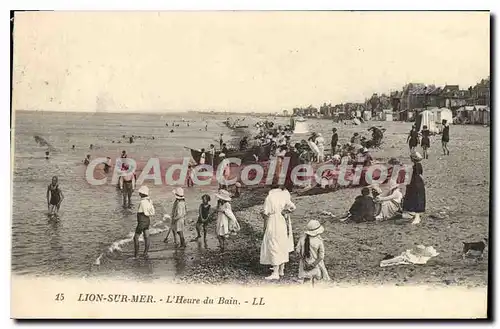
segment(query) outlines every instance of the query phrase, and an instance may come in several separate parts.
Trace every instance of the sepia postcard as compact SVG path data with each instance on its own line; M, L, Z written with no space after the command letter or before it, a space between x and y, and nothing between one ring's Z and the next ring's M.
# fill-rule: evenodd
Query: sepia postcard
M489 11L433 12L334 11L76 12L26 12L15 12L13 19L11 178L12 182L11 317L18 319L43 318L60 319L174 319L220 318L236 319L486 319L488 315L491 132L490 127L490 15Z

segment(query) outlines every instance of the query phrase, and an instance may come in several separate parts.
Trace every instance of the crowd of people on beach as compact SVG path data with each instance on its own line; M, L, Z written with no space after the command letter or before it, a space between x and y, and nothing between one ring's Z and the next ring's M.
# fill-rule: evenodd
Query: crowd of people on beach
M291 216L296 208L290 193L294 188L287 171L285 184L279 184L275 181L265 200L261 214L264 220L263 235L260 251L260 264L271 267L271 275L264 277L268 280L279 280L283 275L291 252L295 252L299 261L298 280L331 280L324 262L325 256L325 246L321 238L324 228L318 220L310 220L296 244L293 235ZM340 222L351 222L355 223L384 221L396 218L410 218L412 224L419 224L426 207L426 196L423 172L422 160L427 159L431 135L425 125L419 133L414 125L408 136L407 142L409 146L412 165L411 179L404 194L396 180L389 180L385 194L379 185L371 185L363 187L344 217L340 218ZM373 135L368 139L355 132L347 143L340 145L337 128L332 129L330 154L325 153L325 139L320 132L314 132L306 139L291 145L292 130L290 126L276 126L271 122L266 121L257 124L258 132L255 138L263 144L274 144L273 155L277 160L277 173L281 172L281 163L286 157L290 158L289 172L298 164L314 162L318 163L331 162L336 165L345 164L360 164L366 167L372 165L373 159L367 148L375 149L382 144L384 130L374 126L368 129ZM233 187L233 192L229 192L230 186L220 185L215 197L217 201L216 207L212 207L210 194L202 195L195 225L197 235L192 241L203 240L207 245L207 231L209 223L215 222L215 232L221 252L225 252L226 244L242 229L232 209L231 204L232 199L240 197L242 186L238 181ZM173 237L175 247L185 248L187 245L185 231L188 224L188 211L183 187L179 187L173 190L174 200L170 214L162 214L165 221L171 220L163 243L168 243L169 237ZM138 257L139 249L139 237L143 235L145 244L143 256L147 258L150 247L149 229L152 217L156 215L149 189L145 184L138 189L140 200L137 211L137 224L134 235L134 257ZM123 196L123 206L130 208L133 192L136 188L136 174L129 171L128 163L124 162L120 169L126 173L120 176L118 186ZM58 179L55 175L47 189L47 202L50 216L56 216L64 197L58 183ZM210 154L223 156L228 150L222 134L219 135L219 151L211 144L209 150ZM443 120L442 146L444 155L448 155L449 125ZM240 149L244 149L250 143L247 136L240 140ZM111 167L111 158L108 157L103 169L107 173ZM423 149L423 157L416 149L419 143ZM392 158L388 164L399 164L398 159ZM90 154L84 160L85 166L91 162ZM127 158L127 152L123 151L120 158ZM205 164L203 155L199 164ZM188 180L188 187L193 186Z

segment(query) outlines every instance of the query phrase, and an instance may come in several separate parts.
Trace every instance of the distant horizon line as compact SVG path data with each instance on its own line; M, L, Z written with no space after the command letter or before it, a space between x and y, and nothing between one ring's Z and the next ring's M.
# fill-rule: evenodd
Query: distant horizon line
M168 114L195 113L218 114L246 114L250 113L261 114L274 114L278 113L282 115L283 111L279 112L279 111L272 112L266 111L233 111L199 110L178 110L172 111L150 110L132 110L128 111L112 110L105 110L107 111L97 110L92 111L90 110L54 110L26 109L13 109L12 112L20 111L25 112L59 112L66 113L91 113L114 114L158 114L163 115Z

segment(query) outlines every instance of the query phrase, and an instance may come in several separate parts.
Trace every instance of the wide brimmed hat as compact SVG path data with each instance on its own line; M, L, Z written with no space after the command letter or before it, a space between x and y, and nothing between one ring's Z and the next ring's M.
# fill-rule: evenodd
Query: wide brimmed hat
M420 161L424 158L422 156L419 152L415 152L410 155L410 158L415 161Z
M149 196L149 188L146 186L144 185L140 187L138 191L139 194L143 194L144 195Z
M306 228L305 234L306 234L313 237L318 235L324 232L324 228L320 223L319 221L315 220L310 220L307 225Z
M322 134L321 133L317 133L317 134L318 137L322 137Z
M237 182L236 181L235 186L239 188L240 186L241 188L241 183Z
M367 148L363 148L362 151L362 153L367 153L368 151L368 149Z
M224 153L220 153L219 156L220 157L225 157L225 154Z
M231 197L230 193L226 190L221 189L216 195L216 197L222 200L229 201L231 201Z
M173 193L177 199L183 199L184 197L184 191L182 187L178 187L173 190Z

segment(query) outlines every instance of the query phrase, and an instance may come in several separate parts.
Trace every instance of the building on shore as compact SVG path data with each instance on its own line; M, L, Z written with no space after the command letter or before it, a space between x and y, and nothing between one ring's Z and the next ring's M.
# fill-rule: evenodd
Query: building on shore
M391 117L386 115L391 108L393 112L392 120L409 121L413 121L419 113L430 108L446 108L452 111L453 116L457 116L457 110L466 106L488 106L488 114L482 113L479 120L479 114L475 114L474 122L489 122L490 92L490 77L483 79L474 86L471 86L467 89L460 89L459 85L450 84L440 87L433 84L427 85L423 83L418 83L412 82L407 84L399 91L392 91L387 94L383 93L382 94L374 93L362 103L352 103L348 102L335 105L324 103L319 109L311 105L305 108L293 108L293 116L331 118L335 120L342 120L360 117L378 119ZM371 112L370 115L364 115L367 111Z
M311 105L310 105L306 108L294 108L293 110L293 114L294 116L309 117L318 117L319 113L319 110Z
M471 95L472 100L475 105L479 105L490 106L490 79L489 77L485 79L483 79L473 87L470 89Z

